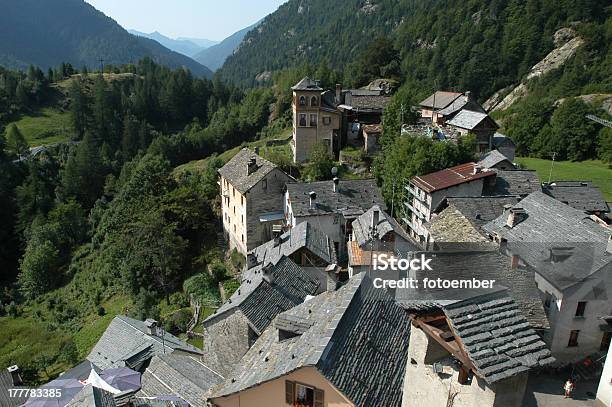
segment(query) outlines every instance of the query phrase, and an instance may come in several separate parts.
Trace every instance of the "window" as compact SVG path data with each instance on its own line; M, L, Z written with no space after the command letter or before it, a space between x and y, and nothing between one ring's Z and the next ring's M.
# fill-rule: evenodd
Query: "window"
M315 114L310 114L310 126L312 127L316 127L317 125L317 115Z
M584 317L586 305L588 303L584 301L579 301L581 302L578 302L575 314L575 317Z
M241 240L243 244L244 242L244 235L241 235Z
M312 96L311 99L311 106L318 106L318 100L316 96Z
M306 125L306 114L299 114L299 121L298 125L302 127L305 127Z
M268 180L264 179L262 181L262 190L265 190L263 191L267 190L267 181Z
M326 126L331 124L331 117L329 116L323 116L322 120L324 125L326 125Z
M306 104L306 100L304 96L300 96L299 99L299 105L301 106L305 106Z
M286 404L297 407L324 407L324 391L307 385L290 381L285 381L285 388Z
M244 196L241 196L241 205L244 205Z
M578 346L578 338L580 331L581 330L572 330L570 333L570 337L568 343L568 347L574 347Z

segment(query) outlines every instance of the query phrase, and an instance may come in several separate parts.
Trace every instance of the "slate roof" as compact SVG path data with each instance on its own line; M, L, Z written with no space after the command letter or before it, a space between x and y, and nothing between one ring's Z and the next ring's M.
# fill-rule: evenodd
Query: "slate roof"
M465 109L460 111L450 120L446 123L449 125L464 129L471 130L475 128L483 121L489 116L485 113Z
M326 292L280 315L277 319L298 318L304 332L300 335L280 341L277 328L271 325L245 355L236 369L225 382L213 391L213 398L229 395L284 376L303 367L313 367L357 407L378 405L392 407L401 405L403 383L410 329L410 322L405 312L397 306L384 290L373 289L371 281L361 273L348 281L346 285L334 292ZM312 324L306 330L304 324Z
M62 374L60 376L58 379L70 379L83 380L88 378L92 369L99 374L103 371L89 360L85 360L80 363Z
M447 246L458 249L462 248L461 243L468 243L472 245L479 242L482 249L489 248L493 249L495 247L494 243L489 241L477 228L470 220L452 205L449 205L436 216L431 219L426 225L430 235L435 243L436 250L450 249Z
M389 215L378 205L374 205L362 215L360 216L352 222L353 234L354 238L360 247L365 245L369 240L369 229L372 223L374 211L378 211L379 215L379 220L376 226L378 239L381 239L389 233L393 232L395 233L407 241L411 241L407 234L397 221ZM417 250L416 246L414 249Z
M192 406L204 406L207 394L212 387L222 382L224 378L194 357L185 355L167 354L154 357L141 378L142 387L137 396L151 397L163 395L175 395L186 401Z
M28 398L27 396L21 397L9 397L9 389L18 388L22 388L19 386L15 386L13 383L13 379L11 373L5 368L0 371L0 406L16 406L26 402ZM16 395L19 396L19 394Z
M533 270L522 268L511 269L510 258L496 251L487 251L479 250L477 245L472 248L468 247L463 251L438 252L426 254L431 260L430 265L436 278L462 280L460 279L495 280L494 286L490 289L468 289L464 288L450 289L398 289L396 293L396 301L405 309L422 308L424 304L440 304L449 305L471 298L503 291L515 300L531 327L538 329L547 329L549 325L536 284ZM432 271L416 271L411 277L421 280L426 277L431 278ZM418 258L421 254L413 252L413 257Z
M353 110L362 111L382 111L388 104L391 100L391 96L381 95L352 95L350 102L350 106L351 106Z
M498 132L496 132L493 137L492 143L494 147L498 147L504 144L508 143L514 146L516 145L512 138Z
M113 394L109 392L91 385L86 385L65 407L117 407Z
M492 150L482 155L480 159L477 164L482 167L490 169L502 162L506 161L510 166L514 167L513 163L503 154L497 150Z
M554 359L546 345L532 328L521 312L521 306L510 297L498 294L494 294L474 298L450 305L444 306L443 310L449 321L452 328L459 338L463 348L474 365L477 373L484 378L487 383L491 384L554 362Z
M359 216L369 209L373 205L378 205L384 208L384 201L381 193L374 179L366 179L362 180L340 180L336 193L333 189L334 184L333 181L323 181L308 183L288 183L287 187L293 215L297 217L327 214L334 213L340 214L348 218ZM316 193L316 208L310 209L310 199L309 194L311 191Z
M302 90L317 91L322 91L323 89L319 86L318 82L312 79L307 76L303 77L298 83L291 88L293 90L297 90L304 91Z
M427 98L419 103L420 106L425 107L437 109L442 109L446 107L451 104L455 100L463 95L462 93L454 92L441 91L437 91L431 95ZM434 104L434 98L435 100L435 107Z
M135 366L125 362L136 356L145 354L147 358L159 354L170 353L176 350L196 354L202 354L201 350L183 341L168 332L164 333L163 346L161 337L149 335L144 322L120 315L114 318L100 339L86 358L103 370L114 367Z
M552 197L576 209L588 212L609 212L610 210L601 191L593 185L591 181L556 181L544 184L542 188L543 192Z
M525 210L524 219L511 228L507 226L507 215L504 214L483 226L483 229L492 235L497 235L506 240L508 250L517 255L557 288L563 290L582 281L596 272L612 265L612 254L606 252L607 242L611 231L595 222L584 212L568 206L541 192L533 192L513 207Z
M512 206L518 203L520 197L511 195L501 195L499 196L482 196L460 197L447 197L444 202L453 206L478 228L500 216L504 212L504 208L508 205Z
M314 295L317 291L319 282L304 271L290 259L283 256L277 263L271 264L268 272L272 279L272 284L264 279L265 270L260 266L247 271L240 286L224 304L205 320L205 323L213 322L229 312L238 309L243 313L258 333L262 333L265 329L278 314L291 308L303 302L308 295Z
M278 166L266 160L247 148L243 148L240 152L235 155L231 160L218 170L221 176L228 180L240 193L245 193L258 183L268 174ZM249 175L246 169L251 158L255 158L257 166L256 170Z
M333 243L326 234L325 234L308 221L304 221L299 223L288 231L284 233L280 236L280 244L276 245L273 239L255 248L249 253L255 256L257 265L275 264L284 256L290 256L301 249L306 249L329 265L337 263L337 255L335 251Z
M535 171L523 170L503 170L493 169L497 175L495 183L493 186L484 185L483 195L512 195L525 196L536 191L541 191L540 179Z
M412 183L425 191L430 193L439 190L446 189L453 186L483 178L495 176L495 172L491 170L485 170L475 173L474 170L477 164L472 162L448 168L435 172L420 176L416 176L411 179Z

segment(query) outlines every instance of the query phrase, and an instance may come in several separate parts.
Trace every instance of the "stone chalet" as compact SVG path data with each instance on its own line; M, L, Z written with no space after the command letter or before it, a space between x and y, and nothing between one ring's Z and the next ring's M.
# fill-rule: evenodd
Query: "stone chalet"
M374 179L354 180L340 180L336 178L333 180L308 183L291 183L286 186L285 202L284 207L286 223L288 227L293 228L303 222L307 221L314 225L331 239L337 252L342 259L346 255L346 244L352 232L352 223L356 218L364 213L374 205L385 208L381 193Z
M301 162L308 161L315 145L321 143L325 145L329 153L337 156L340 149L347 145L363 145L362 134L362 125L380 124L384 107L390 102L389 89L382 87L371 87L359 89L349 89L343 90L340 84L336 85L335 91L322 89L319 82L308 77L303 78L291 88L293 92L292 106L293 118L293 127L291 144L294 162ZM372 133L370 139L374 138Z
M482 195L484 187L495 182L496 175L495 171L480 168L477 164L472 162L445 169L421 176L413 177L406 186L407 198L404 204L404 213L403 220L411 237L426 246L429 241L429 233L425 224L431 220L433 210L445 197L454 196L477 196Z
M377 204L352 222L352 233L348 244L348 265L349 277L364 271L371 270L372 260L374 255L386 254L390 256L403 257L407 255L407 253L420 250L395 219L382 210Z
M611 331L602 319L610 315L610 299L612 295L612 245L610 238L612 230L595 221L583 211L572 208L541 192L534 192L482 228L499 244L502 251L512 258L513 263L534 271L537 284L551 324L551 331L547 340L556 359L565 362L572 362L597 352L604 352L610 344Z
M552 197L574 208L599 217L604 218L606 214L610 212L610 208L604 198L602 192L589 181L556 181L549 183L545 183L542 188L543 192Z
M384 290L372 289L372 282L362 273L349 280L346 285L333 292L325 292L277 316L224 382L212 391L210 400L213 405L219 407L260 406L313 406L360 407L373 406L400 407L410 332L410 323L407 315Z
M459 278L495 279L497 285L489 289L450 289L432 290L404 289L396 291L396 302L406 310L412 321L402 407L432 406L443 407L451 405L458 407L492 407L496 406L513 407L522 406L529 371L554 362L550 351L538 333L549 328L532 274L513 268L506 257L496 252L481 252L439 253L432 259L433 269L443 278ZM416 278L421 278L426 274L419 272Z
M251 150L244 148L219 170L220 178L221 206L224 236L228 239L230 249L235 249L244 254L272 238L272 230L274 225L283 225L283 190L286 183L295 180L272 163L264 159Z
M227 375L249 349L277 315L303 302L306 298L319 292L319 281L311 276L287 257L283 256L275 264L269 263L252 268L243 273L241 285L227 301L203 322L204 330L204 350L206 363L222 375Z
M491 169L506 170L513 170L517 168L514 165L507 157L497 150L492 150L483 154L477 164L483 168Z
M446 197L437 207L431 221L427 225L430 238L429 249L438 251L471 250L488 250L495 249L496 245L491 242L487 233L481 228L487 223L499 217L505 210L519 202L519 196L497 196Z

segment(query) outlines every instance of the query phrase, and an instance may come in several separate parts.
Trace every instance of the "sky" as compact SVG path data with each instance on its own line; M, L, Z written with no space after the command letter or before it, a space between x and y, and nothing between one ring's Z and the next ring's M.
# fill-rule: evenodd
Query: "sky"
M203 38L220 41L233 33L254 23L277 9L285 0L115 0L85 0L97 9L115 20L126 29L132 29L147 33L157 31L172 38L182 37Z

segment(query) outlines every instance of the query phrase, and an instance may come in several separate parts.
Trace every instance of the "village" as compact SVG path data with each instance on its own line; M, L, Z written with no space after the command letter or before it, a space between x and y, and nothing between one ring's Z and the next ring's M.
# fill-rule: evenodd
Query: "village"
M118 314L84 361L42 388L62 388L62 381L87 380L87 390L63 388L65 396L79 394L69 406L289 406L302 407L373 406L432 407L612 406L612 299L612 216L609 204L591 180L544 180L515 164L515 145L469 92L437 91L414 107L419 116L417 125L402 125L400 137L428 137L440 143L452 143L469 134L476 139L475 161L410 178L402 186L401 200L389 208L374 178L342 178L335 171L327 181L301 182L259 154L258 149L243 148L218 171L223 236L229 250L245 256L238 289L202 323L202 349L164 331L155 319L141 321ZM358 89L323 89L317 80L305 77L293 86L291 152L293 163L308 162L316 146L322 144L334 158L348 145L370 156L382 153L383 111L393 92L383 81ZM451 294L446 290L419 290L390 284L380 289L373 281L384 256L409 262L419 259L425 266L395 278L465 278L492 283ZM0 399L23 385L16 365L0 372ZM567 380L573 385L570 399L563 396ZM36 402L23 392L21 403Z

